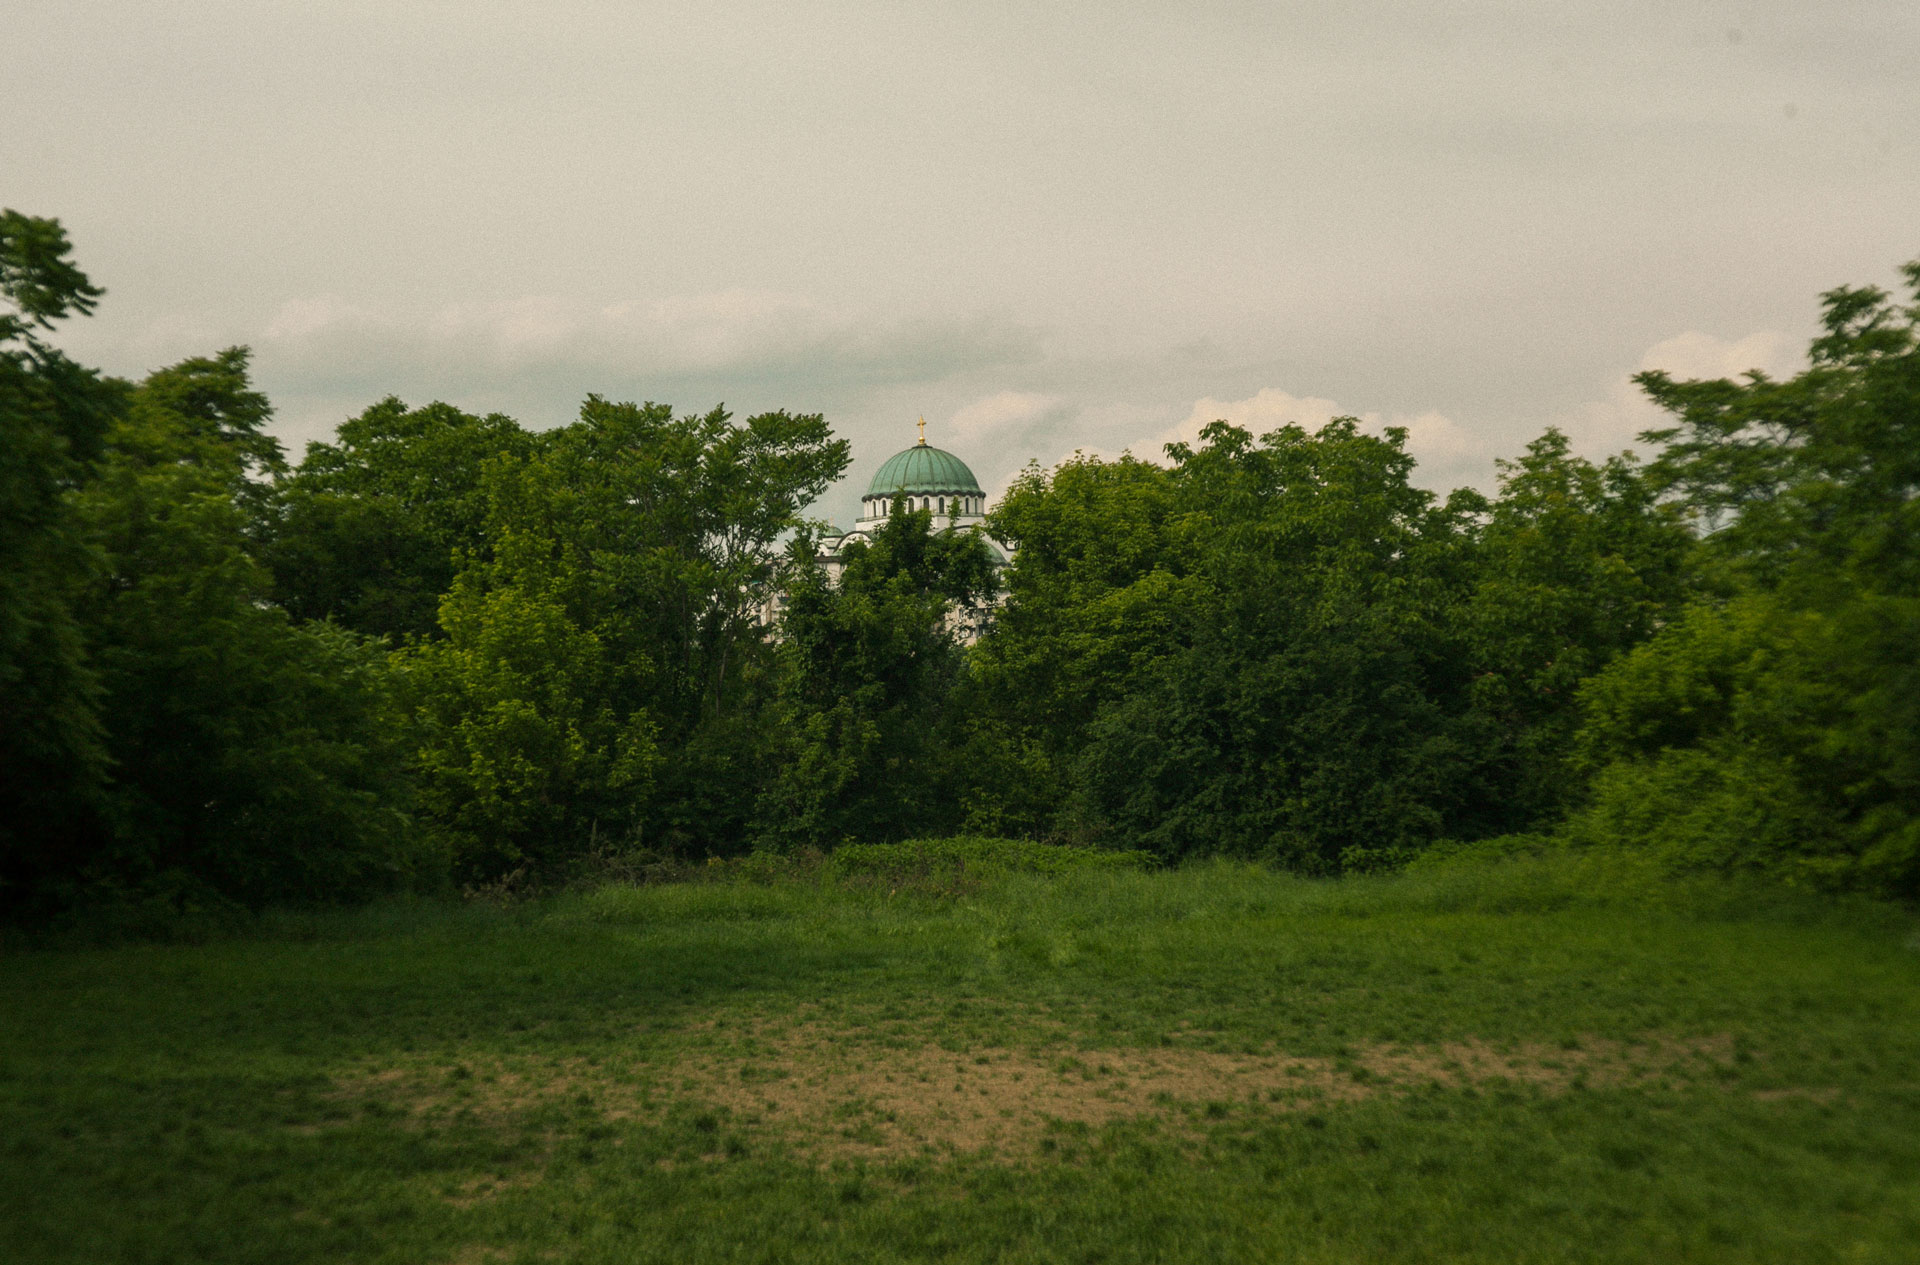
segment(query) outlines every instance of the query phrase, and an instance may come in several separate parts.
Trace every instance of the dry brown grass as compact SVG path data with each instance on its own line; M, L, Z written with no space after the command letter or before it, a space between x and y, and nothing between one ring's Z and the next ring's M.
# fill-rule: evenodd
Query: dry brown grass
M1173 1046L1151 1049L954 1049L931 1043L848 1041L843 1031L805 1023L734 1026L729 1038L681 1052L673 1062L517 1058L479 1054L354 1071L335 1077L336 1096L420 1121L456 1119L509 1125L542 1108L584 1108L614 1120L657 1119L676 1107L721 1112L732 1128L774 1131L820 1160L990 1151L1010 1159L1029 1152L1051 1130L1149 1117L1182 1129L1241 1108L1292 1112L1422 1088L1525 1087L1548 1093L1694 1079L1732 1064L1734 1043L1727 1037L1682 1039L1652 1034L1633 1041L1584 1038L1555 1045L1462 1042L1433 1046L1373 1046L1344 1059L1237 1053ZM456 1194L456 1200L483 1200L497 1193L494 1184Z

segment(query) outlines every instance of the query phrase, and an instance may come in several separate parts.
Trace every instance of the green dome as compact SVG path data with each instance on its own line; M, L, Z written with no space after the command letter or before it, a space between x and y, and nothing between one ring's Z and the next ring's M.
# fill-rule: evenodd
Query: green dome
M890 498L897 493L910 494L985 495L972 472L957 456L938 448L920 444L901 451L886 461L872 479L866 494L867 498L883 497Z

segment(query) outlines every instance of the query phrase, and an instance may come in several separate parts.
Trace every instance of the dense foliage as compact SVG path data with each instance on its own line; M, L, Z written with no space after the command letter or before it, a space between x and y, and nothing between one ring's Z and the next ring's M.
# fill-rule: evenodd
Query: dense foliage
M757 603L775 580L780 538L846 465L847 448L818 417L768 413L736 425L725 411L677 418L667 406L616 404L592 397L576 424L536 437L526 461L494 461L485 468L487 557L468 555L439 608L443 638L414 644L395 655L400 697L412 722L423 805L452 845L459 870L478 878L527 863L548 864L597 844L638 845L652 834L670 848L708 852L740 846L761 768L755 750L769 648Z
M950 827L959 815L949 730L955 725L965 658L950 629L947 612L985 601L994 582L989 546L972 534L931 534L929 511L907 512L902 504L871 540L850 544L836 579L815 555L811 539L798 541L787 577L777 691L766 714L777 773L764 794L764 832L771 842L802 844L897 838Z
M262 557L274 574L277 600L298 620L330 619L357 632L398 637L435 633L439 603L461 562L483 560L491 554L484 472L489 461L524 460L532 450L531 436L503 414L475 417L438 402L413 411L391 396L339 426L336 442L311 444L302 463L279 481L269 530L263 532Z
M1559 808L1559 770L1574 727L1573 689L1582 677L1642 637L1676 598L1685 535L1620 458L1600 468L1570 455L1565 439L1551 432L1505 470L1497 501L1460 491L1443 502L1414 487L1401 433L1373 438L1342 419L1311 435L1291 426L1259 439L1223 423L1206 429L1202 448L1173 447L1168 466L1080 459L1048 475L1032 470L997 511L996 524L1018 548L1001 625L979 651L979 679L1004 745L1041 752L1030 766L1066 810L1038 824L1171 856L1225 853L1267 857L1311 873L1395 863L1435 839L1527 829Z
M633 855L683 859L970 833L1183 857L1232 854L1319 875L1396 867L1435 848L1506 837L1647 850L1670 868L1756 869L1817 885L1920 896L1920 264L1908 267L1916 305L1869 288L1831 291L1807 371L1787 380L1640 381L1676 421L1647 437L1653 459L1584 460L1553 430L1501 467L1495 495L1421 490L1401 432L1366 433L1354 419L1257 435L1220 422L1156 460L1079 458L1022 475L979 533L943 533L902 505L872 538L828 558L805 511L846 468L849 450L818 415L697 413L588 397L575 424L534 434L507 417L383 399L290 464L268 432L271 410L237 347L122 383L74 363L46 340L59 320L91 312L101 294L73 265L59 224L6 211L0 226L0 666L0 903L20 915L93 898L212 904L350 899L393 885L484 884Z
M1775 870L1810 881L1920 896L1920 261L1905 268L1915 302L1903 306L1878 289L1840 288L1825 295L1825 333L1812 344L1809 370L1783 382L1753 372L1743 381L1676 382L1661 374L1642 375L1642 385L1679 423L1646 438L1665 445L1649 480L1688 514L1700 537L1692 564L1706 590L1683 616L1585 686L1584 757L1597 773L1591 803L1569 825L1574 838L1649 844L1681 864Z
M106 774L106 755L97 710L99 685L73 605L94 567L71 496L91 476L123 394L119 387L69 359L42 339L58 320L91 311L101 292L65 259L69 245L57 222L0 211L0 292L15 310L0 312L0 902L31 900L65 878L84 857L83 835L97 810Z
M261 430L270 413L266 399L248 388L245 351L235 349L156 372L138 385L108 435L105 460L73 501L97 565L76 606L91 640L112 777L104 800L94 881L208 888L247 903L355 894L407 878L416 866L396 743L380 720L382 661L377 648L328 623L299 623L270 602L271 578L254 556L247 533L270 489L257 479L282 464L277 444Z

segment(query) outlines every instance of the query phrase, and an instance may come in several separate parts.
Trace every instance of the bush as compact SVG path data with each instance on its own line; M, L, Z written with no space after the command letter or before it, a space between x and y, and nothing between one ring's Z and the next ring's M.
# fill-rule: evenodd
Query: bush
M959 836L892 843L841 845L828 858L827 871L833 878L879 880L891 883L939 881L986 880L1017 872L1052 877L1080 870L1139 871L1152 868L1155 859L1145 852L1100 850L1020 840L975 836Z
M1672 870L1765 871L1794 882L1908 898L1920 893L1920 823L1912 809L1920 772L1914 683L1920 679L1914 632L1920 628L1920 602L1869 595L1850 599L1834 612L1795 610L1779 595L1750 595L1717 607L1702 604L1583 685L1582 756L1594 772L1588 801L1559 831L1570 843L1645 848Z
M1441 840L1411 857L1402 868L1409 872L1415 872L1467 868L1514 859L1540 857L1555 847L1553 836L1531 833L1520 833L1473 841Z

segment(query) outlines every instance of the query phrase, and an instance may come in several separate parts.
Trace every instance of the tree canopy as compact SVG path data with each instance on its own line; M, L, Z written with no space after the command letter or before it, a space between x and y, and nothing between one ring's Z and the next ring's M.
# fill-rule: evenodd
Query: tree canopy
M818 414L697 412L588 396L572 424L537 433L504 416L382 398L289 461L239 346L120 381L73 362L48 340L100 301L57 221L0 215L0 906L30 917L92 899L258 905L563 874L599 855L684 859L971 831L1183 858L1228 855L1321 875L1386 868L1477 841L1639 849L1674 867L1749 870L1820 886L1920 896L1920 263L1907 266L1908 300L1869 287L1831 290L1806 370L1786 379L1638 380L1673 422L1642 437L1650 456L1587 460L1553 429L1498 466L1495 492L1423 490L1402 431L1371 432L1354 418L1257 434L1220 422L1162 453L1028 467L979 530L943 530L905 505L831 556L808 509L846 469L850 450Z

